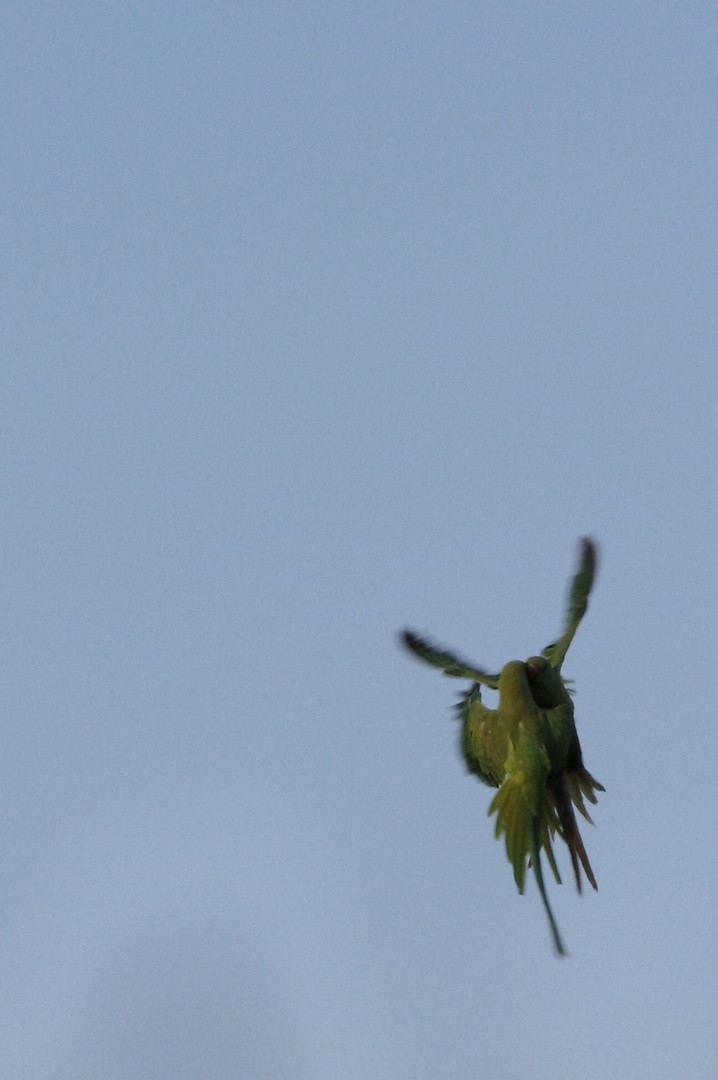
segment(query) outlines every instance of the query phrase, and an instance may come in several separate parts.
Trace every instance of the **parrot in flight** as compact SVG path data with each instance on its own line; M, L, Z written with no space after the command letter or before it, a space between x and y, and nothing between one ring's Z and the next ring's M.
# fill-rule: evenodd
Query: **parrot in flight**
M579 566L570 585L563 632L558 639L545 647L540 655L507 663L498 674L491 674L451 652L439 648L407 629L400 635L405 646L421 660L442 670L448 676L471 679L473 685L461 696L455 710L461 723L460 746L467 769L483 782L498 789L489 807L489 815L496 814L495 837L504 836L507 854L519 893L524 891L527 867L532 867L558 954L566 954L547 895L541 860L542 851L558 884L561 880L553 850L553 838L557 834L568 846L578 891L582 890L581 867L595 890L597 885L578 827L574 807L592 824L584 799L595 805L597 792L606 790L585 768L575 723L572 694L561 670L565 655L587 608L597 562L595 544L588 538L582 539ZM498 690L498 707L490 710L481 699L481 685Z

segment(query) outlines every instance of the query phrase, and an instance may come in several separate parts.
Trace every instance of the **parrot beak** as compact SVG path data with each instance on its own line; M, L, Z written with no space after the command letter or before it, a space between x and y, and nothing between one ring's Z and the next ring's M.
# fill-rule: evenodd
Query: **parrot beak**
M529 683L533 682L537 674L537 668L535 664L531 663L526 663L525 667L527 679Z

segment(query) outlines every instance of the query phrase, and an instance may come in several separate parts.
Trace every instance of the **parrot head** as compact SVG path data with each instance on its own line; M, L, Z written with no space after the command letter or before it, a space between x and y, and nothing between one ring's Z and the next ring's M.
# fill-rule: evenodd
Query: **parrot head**
M556 668L552 666L548 659L543 656L533 656L526 661L526 675L530 686L533 699L540 708L551 709L566 701L567 692L564 680Z

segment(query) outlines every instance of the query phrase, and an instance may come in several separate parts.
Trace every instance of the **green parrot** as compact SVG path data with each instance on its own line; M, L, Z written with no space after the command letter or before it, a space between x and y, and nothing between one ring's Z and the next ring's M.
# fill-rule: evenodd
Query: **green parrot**
M450 676L471 679L473 684L456 705L461 725L460 748L468 770L497 791L489 807L489 815L496 813L495 836L505 836L506 849L519 892L523 893L527 867L532 867L548 919L557 952L566 954L546 893L540 856L543 851L556 880L561 881L553 850L552 839L557 833L568 845L579 893L581 889L581 866L594 889L598 888L578 828L573 806L591 823L583 799L596 804L596 790L606 790L584 767L574 716L573 700L560 670L567 651L586 609L596 567L596 548L587 537L581 541L580 565L571 583L563 633L558 640L545 647L541 655L507 663L498 674L491 674L450 652L439 649L406 629L401 640L416 656ZM487 709L481 698L481 685L499 690L498 709Z

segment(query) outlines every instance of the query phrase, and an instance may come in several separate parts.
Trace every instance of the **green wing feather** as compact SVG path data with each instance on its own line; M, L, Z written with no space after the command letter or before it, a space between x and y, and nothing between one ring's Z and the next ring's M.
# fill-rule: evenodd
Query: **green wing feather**
M563 632L560 638L543 648L543 654L555 669L560 670L567 651L583 616L586 612L597 565L597 556L595 544L590 538L586 537L581 540L581 553L579 567L571 582Z
M447 676L471 679L490 688L498 689L499 674L491 674L462 659L452 652L441 649L409 630L404 630L400 636L403 643L415 656L427 663L442 670Z
M455 707L458 717L461 722L460 749L468 771L475 775L489 786L498 787L504 779L507 738L502 736L502 730L496 711L488 708L482 703L479 683L475 683L467 692L462 695Z

